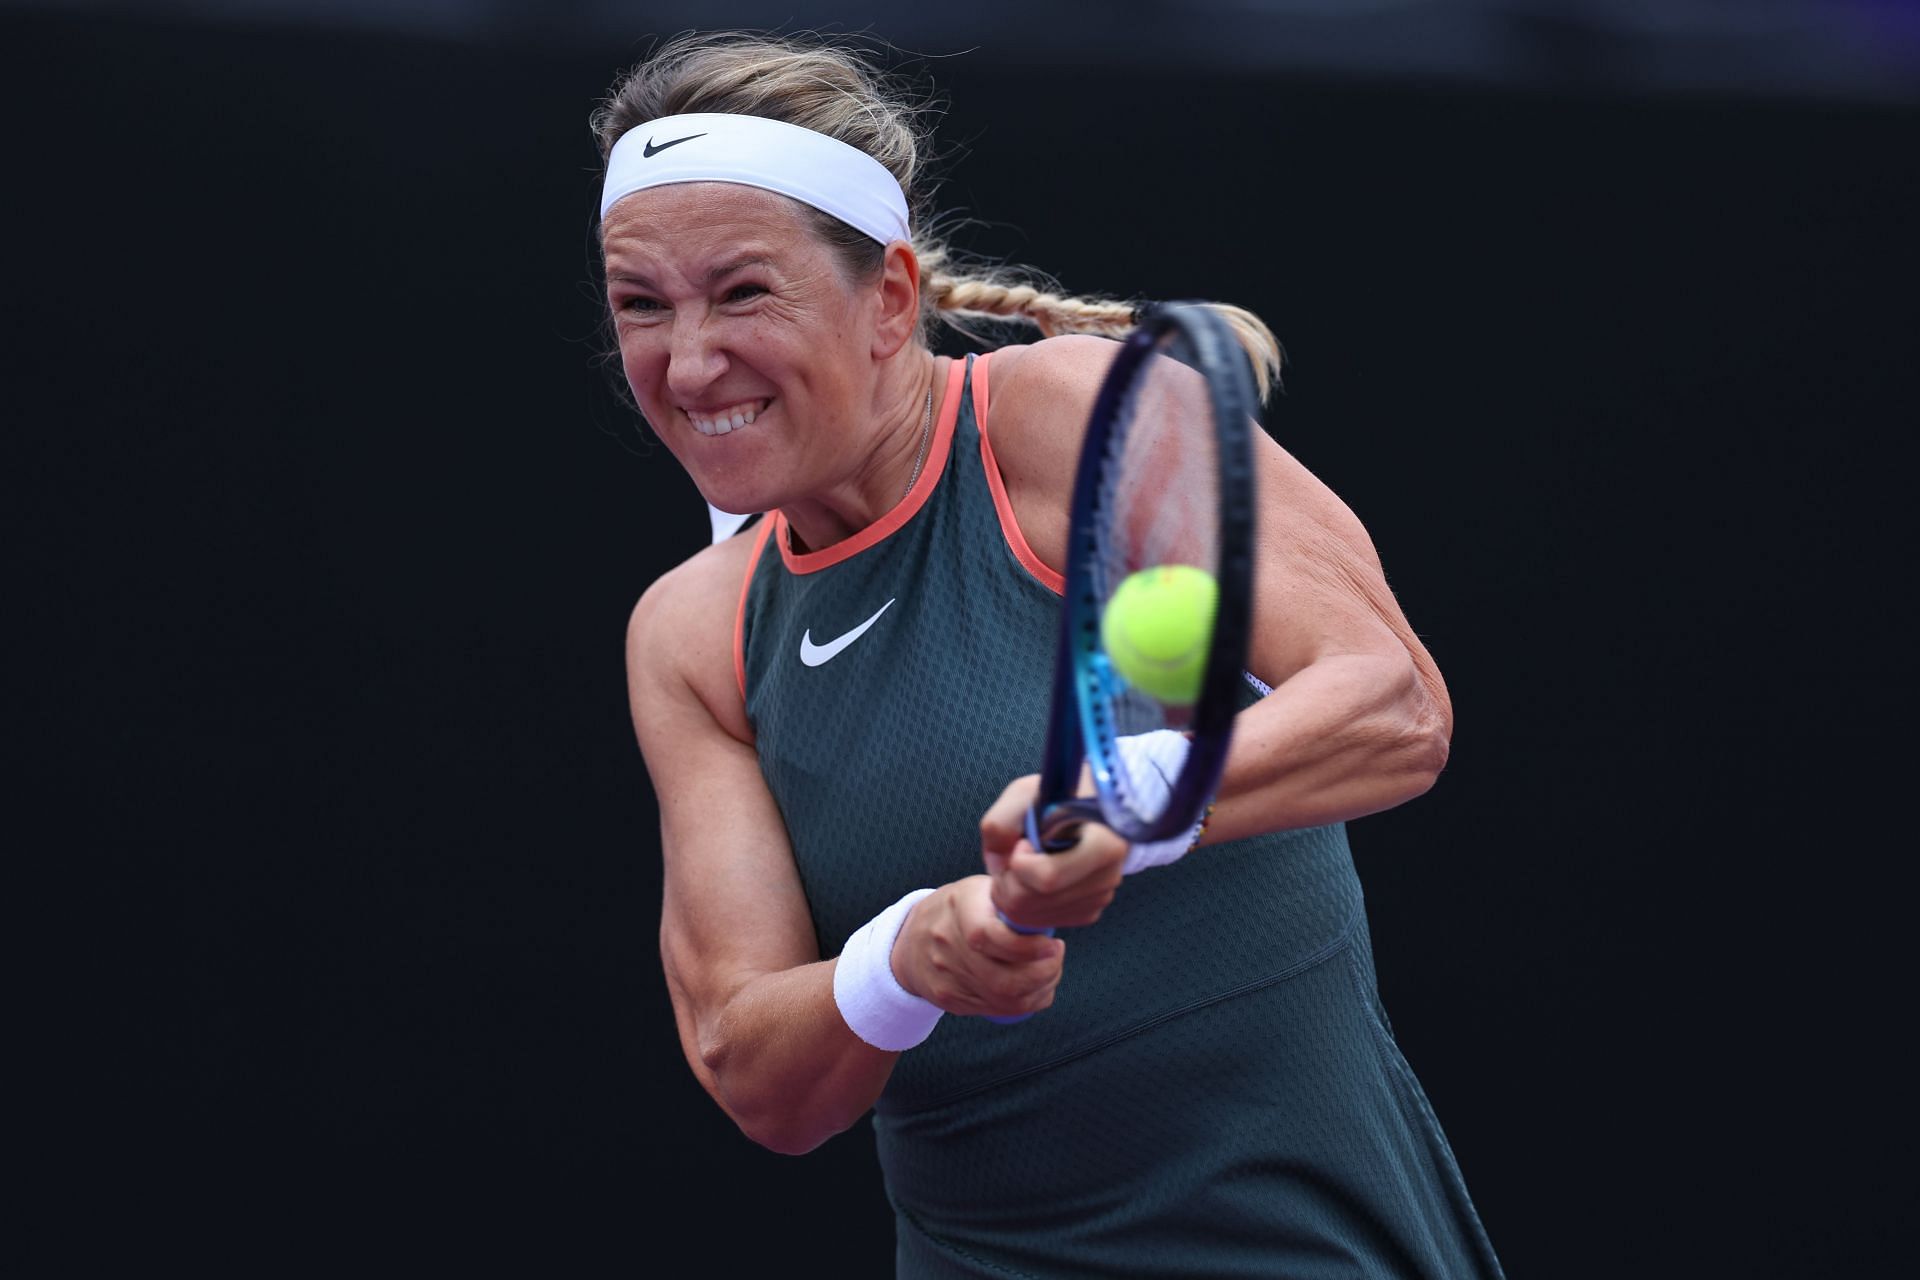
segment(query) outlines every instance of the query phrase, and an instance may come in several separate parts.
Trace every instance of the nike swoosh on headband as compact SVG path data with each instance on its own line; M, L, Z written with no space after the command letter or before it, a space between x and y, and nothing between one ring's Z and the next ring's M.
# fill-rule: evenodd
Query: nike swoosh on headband
M671 140L664 144L655 145L650 137L643 148L643 158L650 158L660 152L687 141L706 136L703 132Z
M854 629L823 645L816 645L811 641L810 628L804 633L800 647L800 660L808 667L818 667L829 661L862 636L896 600L892 598L873 615Z
M884 245L894 240L911 240L911 214L898 180L885 166L861 149L804 127L754 116L696 112L657 118L622 135L609 152L598 208L603 223L617 202L654 186L701 182L731 183L775 192L825 212ZM698 138L700 146L683 148L670 157L660 153Z

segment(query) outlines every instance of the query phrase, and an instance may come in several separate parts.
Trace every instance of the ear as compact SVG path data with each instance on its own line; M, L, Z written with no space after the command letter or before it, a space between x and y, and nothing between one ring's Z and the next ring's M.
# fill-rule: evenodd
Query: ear
M877 310L872 352L877 359L888 359L903 348L913 337L919 318L920 271L917 256L909 243L895 240L886 247L882 274L876 286Z

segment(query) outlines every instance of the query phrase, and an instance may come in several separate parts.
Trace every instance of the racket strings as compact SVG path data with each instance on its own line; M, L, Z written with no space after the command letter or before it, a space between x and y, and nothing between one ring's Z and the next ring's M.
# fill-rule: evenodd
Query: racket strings
M1101 612L1130 575L1145 569L1183 564L1216 574L1220 516L1217 443L1209 391L1177 333L1150 355L1123 398L1103 461L1097 495L1102 511L1091 586ZM1109 661L1101 670L1105 688L1092 732L1115 739L1185 727L1185 707L1170 706L1129 685ZM1143 752L1116 751L1107 756L1115 795L1142 823L1156 820L1167 805L1170 780Z

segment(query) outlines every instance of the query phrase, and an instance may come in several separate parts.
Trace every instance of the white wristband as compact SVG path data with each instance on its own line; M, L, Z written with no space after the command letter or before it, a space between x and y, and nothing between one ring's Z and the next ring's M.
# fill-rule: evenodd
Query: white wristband
M936 890L921 889L912 891L874 917L850 936L836 963L833 986L835 1001L848 1026L865 1042L879 1049L898 1052L914 1047L928 1038L944 1011L940 1007L905 990L891 968L891 954L898 935L913 906Z
M1165 804L1170 793L1172 781L1184 765L1189 748L1187 736L1176 731L1164 729L1115 739L1122 765L1136 792L1136 803L1140 808L1151 811ZM1191 828L1160 842L1132 845L1122 868L1123 876L1172 863L1188 852L1198 834L1200 823Z

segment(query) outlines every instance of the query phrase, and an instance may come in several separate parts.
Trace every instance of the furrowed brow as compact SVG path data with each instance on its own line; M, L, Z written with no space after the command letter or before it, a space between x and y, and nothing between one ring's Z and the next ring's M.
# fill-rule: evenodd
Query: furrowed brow
M710 287L721 279L743 269L756 266L769 267L774 265L773 260L768 256L757 254L750 254L712 268L707 274L706 283Z
M722 279L738 271L753 267L771 267L775 265L773 258L760 254L749 254L713 267L705 274L705 283L710 287ZM609 285L622 284L649 291L657 292L658 288L649 277L625 271L615 271L607 273L606 280Z

